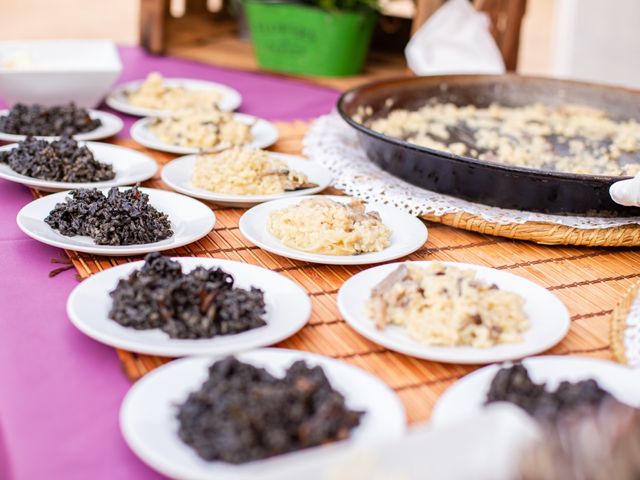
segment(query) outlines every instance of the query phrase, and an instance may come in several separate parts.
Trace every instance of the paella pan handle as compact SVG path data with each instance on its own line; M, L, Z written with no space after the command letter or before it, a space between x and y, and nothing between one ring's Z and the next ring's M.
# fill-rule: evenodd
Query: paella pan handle
M640 173L634 177L616 182L611 185L609 192L613 201L624 206L640 206Z

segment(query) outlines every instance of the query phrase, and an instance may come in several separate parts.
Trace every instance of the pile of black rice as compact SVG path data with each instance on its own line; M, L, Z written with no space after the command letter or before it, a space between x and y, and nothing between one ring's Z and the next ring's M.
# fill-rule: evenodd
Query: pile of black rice
M178 405L179 437L196 451L200 457L208 461L221 461L236 464L252 461L348 438L352 430L359 425L363 412L350 410L346 405L343 395L334 390L321 367L308 367L304 361L298 361L290 366L283 378L276 378L264 369L241 362L234 357L228 357L210 365L208 377L199 390L192 392L183 404Z
M115 288L110 294L113 300L109 318L124 326L136 329L150 329L159 328L173 338L191 339L210 338L219 335L235 334L266 325L262 317L265 312L264 294L261 290L253 287L249 290L234 287L234 277L219 268L210 268L198 267L187 273L183 273L179 263L157 253L151 253L146 256L143 267L133 272L128 278L120 280Z
M8 151L0 152L0 163L6 164L13 170L22 175L40 179L62 182L93 182L106 181L115 178L115 173L111 165L97 161L91 151L85 146L79 146L77 142L68 136L63 136L60 140L51 142L30 137L19 143L17 147Z
M148 196L135 187L121 191L115 187L109 190L106 196L98 189L80 189L72 191L65 201L57 204L44 220L49 226L66 236L85 235L90 237L99 245L129 245L153 243L170 237L173 233L168 216L155 209L149 202Z
M615 399L612 395L601 387L595 380L589 379L576 382L562 381L555 390L548 389L545 383L540 384L536 383L531 379L527 370L520 362L509 367L501 368L493 379L487 397L486 403L490 403L502 401L513 403L521 408L536 419L544 423L554 423L565 414L579 414L581 410L589 411L595 407L599 407L603 402Z
M12 107L7 115L0 117L0 131L6 133L33 136L59 136L66 135L71 136L76 134L90 132L101 126L102 122L98 119L93 119L86 109L78 107L73 103L48 107L37 104L29 105L18 103Z

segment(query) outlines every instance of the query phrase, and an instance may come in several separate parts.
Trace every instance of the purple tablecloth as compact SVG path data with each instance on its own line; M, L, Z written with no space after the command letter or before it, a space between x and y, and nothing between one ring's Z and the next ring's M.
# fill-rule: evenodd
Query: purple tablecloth
M48 273L58 266L49 262L61 252L28 238L15 226L15 217L19 209L33 199L30 192L24 187L0 179L0 479L141 480L161 478L134 457L120 435L118 424L119 405L130 384L121 371L115 351L84 336L68 322L65 311L66 297L77 283L72 270L49 279ZM158 71L165 75L207 79L227 84L240 91L244 99L241 111L274 120L308 119L329 111L338 97L335 91L266 75L233 71L175 59L149 56L136 47L125 47L120 50L124 68L120 82L143 78L151 71ZM127 117L127 127L132 119Z

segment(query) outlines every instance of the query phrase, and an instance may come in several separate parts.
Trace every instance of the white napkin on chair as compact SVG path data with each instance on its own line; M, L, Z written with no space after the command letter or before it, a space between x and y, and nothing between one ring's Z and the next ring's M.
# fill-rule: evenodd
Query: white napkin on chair
M404 50L409 68L418 75L456 74L465 73L500 74L505 73L505 66L500 52L489 30L490 22L486 14L478 12L468 0L449 0L436 11L415 33Z

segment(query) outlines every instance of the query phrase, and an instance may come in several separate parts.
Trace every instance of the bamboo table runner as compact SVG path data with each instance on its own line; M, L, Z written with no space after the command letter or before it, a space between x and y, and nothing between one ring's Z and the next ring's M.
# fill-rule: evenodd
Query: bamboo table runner
M453 382L478 367L430 362L395 353L369 341L351 329L341 318L336 305L337 290L347 278L368 267L326 266L291 260L268 253L248 243L238 231L238 221L244 210L211 205L217 216L216 228L203 239L165 254L169 255L215 257L241 261L261 266L281 273L302 285L311 296L313 309L310 321L300 332L276 346L315 352L343 360L375 374L395 390L403 401L410 422L427 420L438 396ZM474 263L508 271L529 279L553 291L569 308L572 324L568 336L547 354L569 354L611 359L609 335L609 318L614 307L627 288L640 277L640 249L584 248L539 245L460 230L434 223L429 223L429 240L420 250L409 256L409 260L438 260ZM112 266L140 258L103 257L67 251L81 279ZM118 351L125 372L133 381L169 359ZM302 139L307 127L305 122L278 123L281 138L273 150L286 153L300 153ZM131 140L116 140L118 144L128 146L147 153L163 164L175 156L141 148ZM166 188L157 176L143 186Z

